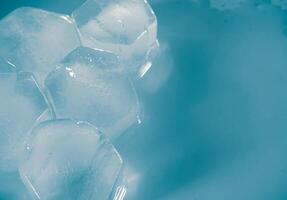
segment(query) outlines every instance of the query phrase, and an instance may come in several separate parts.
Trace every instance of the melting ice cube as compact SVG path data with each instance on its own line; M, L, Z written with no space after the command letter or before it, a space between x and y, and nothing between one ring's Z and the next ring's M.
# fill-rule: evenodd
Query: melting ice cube
M34 78L31 74L22 72L18 76L14 73L8 73L0 74L0 93L1 97L0 102L0 172L9 172L17 170L18 164L22 156L24 148L22 148L23 140L28 131L39 121L42 115L46 114L47 110L47 106Z
M112 145L91 125L83 122L76 122L69 120L58 120L54 121L47 121L34 128L30 135L29 146L31 150L27 160L20 168L20 173L24 183L35 199L52 200L58 199L73 200L107 200L113 192L114 186L121 173L122 167L122 161L119 155Z
M80 32L83 45L91 48L100 49L111 51L120 56L121 60L125 63L123 71L134 72L138 73L139 69L146 68L147 63L151 62L150 52L158 47L157 38L157 23L156 16L146 0L87 0L81 7L74 11L72 15L76 22Z
M118 72L119 64L117 57L112 53L80 47L67 56L57 69L49 74L45 82L47 90L47 95L54 109L57 118L72 118L78 120L89 122L93 124L110 137L114 137L121 133L128 127L137 122L138 118L138 101L133 86L127 77Z
M80 40L79 42L77 31L71 19L67 16L54 13L33 8L21 8L14 11L4 18L0 23L0 54L4 59L17 66L17 70L32 72L35 76L40 84L41 86L48 72L52 70L56 62L58 62L66 55L75 48L80 45Z

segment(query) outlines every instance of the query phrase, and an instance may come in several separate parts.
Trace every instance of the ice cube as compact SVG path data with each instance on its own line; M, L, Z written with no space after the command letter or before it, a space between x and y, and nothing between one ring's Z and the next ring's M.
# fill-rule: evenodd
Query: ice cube
M20 72L17 77L16 73L4 73L0 74L0 93L1 97L0 102L0 172L11 172L17 170L18 164L22 157L24 148L22 148L23 141L27 132L31 129L33 125L37 123L42 116L48 112L46 103L33 76L30 73Z
M152 9L146 0L87 0L81 7L74 11L72 15L80 31L81 39L84 46L97 49L101 49L110 51L120 56L121 61L125 64L122 70L125 72L134 72L138 73L139 69L151 62L149 55L148 57L149 52L157 46L157 19Z
M47 95L51 103L57 118L70 118L89 122L97 127L112 138L117 136L129 127L137 122L139 110L137 97L132 84L128 78L122 74L118 72L119 63L117 57L113 54L108 52L90 49L83 47L79 47L66 57L56 70L50 73L45 82Z
M249 2L246 0L210 0L210 3L211 7L215 8L219 10L232 10L236 9L240 7L246 2Z
M53 68L56 62L58 62L66 55L75 48L80 45L80 43L76 29L71 19L67 16L54 13L33 8L20 8L7 15L0 23L0 54L4 59L17 66L17 70L32 72L41 86L45 77Z
M29 143L30 152L28 158L20 168L19 172L24 183L35 199L48 200L64 199L67 200L108 200L113 191L114 185L120 176L122 168L122 162L121 158L113 146L99 132L96 128L87 123L81 122L75 122L71 120L57 120L53 121L46 121L35 127L31 133Z

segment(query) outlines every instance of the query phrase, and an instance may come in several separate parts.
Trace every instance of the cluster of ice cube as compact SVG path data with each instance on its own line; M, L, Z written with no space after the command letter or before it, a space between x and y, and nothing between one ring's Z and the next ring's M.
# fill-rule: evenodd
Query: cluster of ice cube
M111 142L131 126L138 123L140 110L138 101L133 82L144 75L151 66L153 57L158 47L157 34L157 23L155 15L146 0L87 0L81 7L77 9L69 16L27 7L17 9L0 21L0 176L0 180L9 180L4 188L4 183L0 183L0 199L5 199L1 193L11 192L21 199L56 200L60 199L71 200L94 200L123 199L124 193L116 193L125 190L122 179L123 161Z

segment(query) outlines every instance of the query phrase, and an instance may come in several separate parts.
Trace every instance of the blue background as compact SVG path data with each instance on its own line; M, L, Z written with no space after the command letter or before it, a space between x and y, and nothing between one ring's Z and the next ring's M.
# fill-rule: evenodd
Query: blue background
M278 7L269 5L257 5L234 11L219 11L210 7L207 1L198 2L189 0L152 0L151 4L158 18L159 30L159 39L163 47L162 55L144 78L136 84L141 102L143 113L143 123L126 134L116 144L130 171L131 179L127 199L146 200L188 200L223 200L227 199L240 200L282 200L287 199L287 161L286 157L287 147L287 45L286 30L287 14ZM32 6L63 13L69 13L83 2L83 0L11 0L5 2L1 0L0 17L21 6Z

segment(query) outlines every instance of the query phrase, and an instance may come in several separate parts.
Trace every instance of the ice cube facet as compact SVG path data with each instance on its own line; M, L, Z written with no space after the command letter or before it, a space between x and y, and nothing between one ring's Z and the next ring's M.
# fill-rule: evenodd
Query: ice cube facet
M57 118L70 118L82 121L86 121L94 125L111 137L115 137L138 120L138 101L132 84L127 77L118 72L119 63L117 57L113 54L108 52L95 50L83 47L79 47L67 56L57 69L49 74L45 82L47 90L47 95L54 109Z
M8 172L17 170L18 164L22 157L24 148L22 148L25 136L32 126L37 123L43 114L47 112L47 106L44 98L33 76L29 73L22 72L17 75L14 73L10 73L0 74L0 93L1 97L0 102L0 172Z
M154 13L147 1L143 0L124 0L120 1L116 0L87 0L81 7L74 11L72 15L80 31L81 39L84 46L97 49L101 49L113 52L120 56L121 61L125 64L122 70L128 72L134 72L138 73L139 68L140 68L148 62L150 62L148 54L157 44L157 21Z
M20 8L14 11L0 21L0 54L3 58L16 66L18 71L26 71L31 72L34 74L40 85L42 85L44 79L48 72L52 70L56 62L58 62L66 55L75 48L79 46L80 42L78 36L77 31L71 19L67 16L54 13L34 8L28 8Z
M96 199L107 200L113 192L113 188L120 174L122 167L122 161L119 155L112 145L100 134L98 130L89 124L82 122L75 122L71 120L57 120L53 121L46 121L35 127L31 133L29 143L30 152L28 158L19 169L21 176L24 183L35 199L52 200L60 199L71 200L92 200Z

